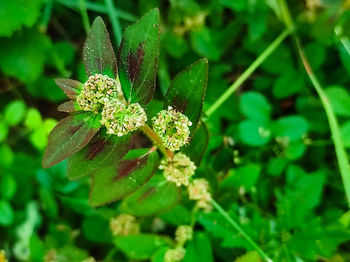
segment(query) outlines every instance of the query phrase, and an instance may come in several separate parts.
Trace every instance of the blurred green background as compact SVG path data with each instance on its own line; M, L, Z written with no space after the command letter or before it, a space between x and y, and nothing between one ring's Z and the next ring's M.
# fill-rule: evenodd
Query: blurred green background
M213 196L275 261L350 261L350 217L327 119L321 103L307 77L291 38L287 38L228 100L206 120L210 134L209 148L196 174L210 181ZM116 50L118 45L118 32L112 27L107 5L109 1L74 0L0 0L0 249L4 250L9 261L81 261L92 256L98 261L132 261L134 244L116 245L109 228L109 219L121 213L119 209L120 202L96 209L88 205L89 180L70 182L65 175L66 161L45 171L41 167L41 160L49 132L65 114L56 111L57 106L67 98L53 80L59 77L76 79L83 82L87 79L81 57L82 46L86 37L84 24L102 15ZM162 99L173 76L198 58L206 56L209 60L209 80L204 109L208 109L285 28L280 16L277 0L115 0L116 11L115 19L122 30L151 8L159 7L161 15L161 48L156 98ZM311 65L324 87L340 125L345 146L350 149L350 26L350 1L332 0L287 0ZM246 243L216 212L198 215L195 238L186 247L185 261L261 261ZM173 236L176 226L190 223L190 205L185 197L180 203L168 211L153 217L138 218L142 232ZM152 253L146 260L162 261ZM84 17L84 6L88 12L88 17Z

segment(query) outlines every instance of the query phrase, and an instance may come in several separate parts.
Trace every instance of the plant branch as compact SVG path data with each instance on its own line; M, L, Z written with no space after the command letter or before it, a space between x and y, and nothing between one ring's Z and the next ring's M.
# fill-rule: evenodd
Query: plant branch
M164 147L162 139L146 124L140 128L146 136L152 140L152 141L160 150L166 157L172 158L173 156L173 152L169 150Z
M213 199L211 199L211 203L214 207L240 234L259 254L265 261L269 262L273 262L273 261L250 237L241 227L238 223L234 221L224 209Z
M113 0L105 0L105 3L107 7L107 11L111 21L113 30L115 37L117 45L119 46L122 36L122 31L120 23L119 24L118 14L113 2Z
M345 149L337 119L331 105L325 92L322 86L314 73L302 46L301 42L297 35L293 34L293 38L296 44L297 50L300 58L307 74L318 95L319 96L327 116L331 132L336 154L337 159L343 183L347 200L349 206L350 208L350 166L348 157ZM290 28L294 28L294 24L291 17L288 7L285 0L279 0L279 1L286 26Z
M209 118L236 90L242 85L242 83L246 81L255 70L268 58L271 54L283 41L292 31L293 30L289 28L282 32L264 51L240 76L226 91L225 93L221 95L217 101L206 111L206 114Z

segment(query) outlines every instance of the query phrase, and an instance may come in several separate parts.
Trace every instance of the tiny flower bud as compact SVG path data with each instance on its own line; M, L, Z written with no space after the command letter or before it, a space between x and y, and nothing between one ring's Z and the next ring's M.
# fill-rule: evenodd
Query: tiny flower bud
M113 99L117 99L124 102L124 97L121 89L120 82L108 76L99 74L96 74L89 77L85 83L80 93L77 97L77 102L81 110L88 111L92 111L98 113L105 103Z
M122 214L117 217L110 220L110 227L113 234L113 235L118 236L122 236L129 235L138 234L140 230L140 225L136 222L135 217L132 216L127 214Z
M182 153L178 153L173 156L173 158L167 158L162 160L159 167L160 169L164 170L164 175L167 180L176 183L177 187L182 185L187 186L189 183L189 178L194 175L196 167L194 163L191 161L189 157Z
M106 103L103 109L102 114L102 120L100 121L107 129L107 133L112 134L119 136L122 136L136 130L140 127L144 125L147 120L147 116L144 110L138 103L128 104L123 103L118 100L114 99Z
M182 247L178 247L174 249L168 249L165 254L164 257L164 261L167 262L172 262L181 261L184 257L186 250Z
M210 203L211 195L208 190L209 190L209 185L208 181L202 178L200 179L196 179L188 186L189 199L198 201L197 202L197 206L207 212L211 212L212 207Z
M187 117L183 114L175 110L169 106L167 110L163 110L158 113L156 117L152 118L154 131L160 136L164 143L165 147L172 151L176 151L180 149L184 145L188 143L190 132L189 128L192 124Z
M176 229L175 236L175 240L182 245L189 240L193 239L192 238L192 234L193 232L192 227L191 227L187 225L181 225Z

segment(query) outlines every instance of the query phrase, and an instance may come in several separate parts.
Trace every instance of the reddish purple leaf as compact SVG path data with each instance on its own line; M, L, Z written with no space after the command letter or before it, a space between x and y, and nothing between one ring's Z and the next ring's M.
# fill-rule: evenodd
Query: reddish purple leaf
M81 149L92 139L99 129L96 127L92 127L92 125L82 117L70 116L59 122L56 126L51 132L49 136L49 141L46 149L44 155L42 163L43 167L46 168L50 167L56 164L69 157Z
M55 79L56 84L60 87L67 96L67 97L71 99L75 99L77 95L80 91L81 87L83 84L78 81L70 79L57 78L59 79Z
M66 102L58 106L57 110L61 112L63 112L72 113L76 111L76 102L72 100L67 102Z

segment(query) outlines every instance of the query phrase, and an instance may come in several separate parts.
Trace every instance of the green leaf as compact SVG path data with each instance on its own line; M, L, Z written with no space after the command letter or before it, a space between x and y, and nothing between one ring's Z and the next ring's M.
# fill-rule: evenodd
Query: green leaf
M168 238L156 235L150 234L141 234L137 235L131 235L119 237L114 240L119 249L121 249L128 257L132 259L143 260L150 259L155 252L160 248L166 246L170 246L171 242Z
M214 261L210 239L206 232L196 232L194 235L192 240L187 244L186 251L184 259L184 262L210 262Z
M0 119L0 142L4 141L7 137L9 129L8 124L2 119Z
M109 225L109 220L106 219L100 216L90 216L83 220L82 225L82 227L83 233L86 238L87 239L96 243L108 243L106 244L112 243L112 236L111 231Z
M251 120L255 121L264 122L268 122L270 118L272 107L269 103L264 96L257 92L251 91L242 94L240 100L240 109L243 114L248 118Z
M185 147L181 150L184 153L195 163L197 167L199 166L208 146L209 136L208 128L204 122L201 122L198 126L190 142L190 144Z
M326 94L334 111L335 114L339 116L349 117L350 115L350 96L348 92L343 87L339 86L333 86L326 89Z
M8 202L4 200L0 200L0 225L6 226L10 225L13 222L14 218L14 213L12 208L9 202Z
M166 94L164 101L164 108L167 109L170 105L176 110L182 113L187 116L192 123L191 129L192 133L194 131L199 120L202 112L204 97L206 92L208 72L208 60L204 58L197 61L178 74L172 81L170 86Z
M305 135L308 130L309 125L307 121L302 117L298 116L288 116L279 119L274 123L273 128L274 133L276 137L288 137L289 141L295 141L300 139Z
M220 186L223 188L233 188L231 187L236 186L238 187L243 186L246 190L250 190L256 183L258 179L261 172L261 166L257 164L248 164L239 168L231 169L229 175L221 182Z
M82 114L68 117L60 121L56 126L51 132L49 136L49 140L48 145L45 151L42 163L43 167L46 168L50 167L56 164L69 157L84 147L92 139L99 129L99 127L93 126L88 121L91 115L84 113Z
M56 84L58 85L67 96L67 97L71 99L75 99L78 93L80 92L79 89L81 89L83 84L78 81L70 79L58 78L59 79L55 79Z
M104 23L101 17L97 17L94 21L92 25L91 29L85 43L83 50L83 58L85 66L86 71L88 75L100 74L107 75L111 77L117 77L117 64L114 51L111 43L110 38Z
M4 74L18 79L23 82L32 82L42 75L45 62L47 59L48 53L51 47L51 41L46 35L40 34L36 31L26 30L27 31L16 33L12 38L0 38L0 68Z
M67 175L70 180L74 180L79 178L90 174L94 171L99 169L110 165L117 162L125 156L130 149L131 145L131 136L127 135L120 137L114 135L110 136L99 134L92 139L87 146L70 157L68 163L67 171Z
M26 111L26 106L24 102L20 100L14 100L6 106L4 113L4 117L6 121L10 126L14 126L18 124L24 119Z
M24 123L26 127L27 127L31 130L39 129L42 125L42 118L40 113L37 109L33 108L29 108L26 115Z
M120 208L123 212L137 216L148 216L153 215L170 208L176 204L180 198L180 193L179 189L176 185L165 180L162 174L157 174L150 179L143 187L135 192L131 195L124 199Z
M137 102L143 106L145 106L152 98L154 94L156 80L156 76L158 68L159 52L159 9L153 9L132 25L126 28L118 52L118 65L119 69L118 73L121 84L126 100L130 102Z
M304 88L304 75L293 69L290 69L277 78L273 86L273 95L277 98L285 98L295 94Z
M251 251L247 253L242 256L241 256L234 261L236 262L261 262L261 259L258 253L259 252L253 251Z
M93 181L90 194L90 202L92 206L97 206L110 203L130 194L141 187L154 173L158 167L159 158L156 151L146 155L145 156L143 150L131 150L122 161L98 170L93 173ZM141 152L136 156L129 157L135 154L135 152Z
M1 1L0 16L1 17L0 24L0 37L8 37L12 35L14 31L21 30L22 26L31 27L35 23L37 19L41 14L41 6L46 2L43 0L33 0L29 1L19 0Z
M8 200L12 199L15 193L17 188L17 184L16 181L12 175L6 174L1 177L0 184L0 194L4 200L5 199Z
M341 127L341 132L344 144L345 147L350 148L350 120L349 120L344 123L343 124Z
M271 131L269 127L263 124L259 124L259 123L248 120L243 120L245 121L240 122L238 127L239 135L240 138L243 143L252 146L261 146L266 144L270 141L271 137Z

